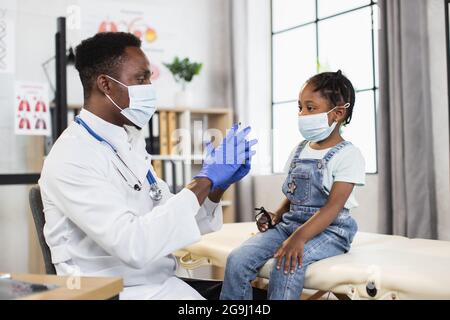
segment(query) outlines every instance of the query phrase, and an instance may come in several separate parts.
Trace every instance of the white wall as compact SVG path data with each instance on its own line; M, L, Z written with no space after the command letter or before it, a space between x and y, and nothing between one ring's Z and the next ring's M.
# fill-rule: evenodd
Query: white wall
M0 250L1 254L0 261L0 269L4 272L12 271L17 272L28 272L28 235L29 207L25 197L26 197L29 189L25 186L1 186L0 191L1 206L0 213Z
M150 62L158 63L161 73L160 78L154 82L157 92L158 104L162 106L173 106L175 92L180 90L169 71L159 63L166 62L171 62L176 55L181 58L188 57L193 61L204 63L200 76L195 78L188 86L192 94L192 107L229 107L230 102L229 97L230 85L228 24L229 18L227 13L228 7L228 0L190 0L186 1L180 0L133 0L123 1L119 0L85 1L75 0L71 3L79 4L81 11L81 23L88 20L90 16L85 12L89 10L98 9L99 4L105 4L104 12L108 10L107 5L123 7L131 11L142 11L149 15L145 22L156 29L158 37L153 47L155 51L148 53ZM72 32L72 42L77 44L82 36L76 32ZM101 18L107 16L102 13ZM87 32L81 32L84 36Z
M232 24L232 31L231 36L233 56L234 103L235 104L236 120L252 127L251 139L256 138L259 142L255 149L257 151L256 155L252 160L252 166L251 175L270 173L272 165L271 138L271 59L270 54L271 40L270 17L270 0L231 0ZM238 187L237 208L237 215L240 221L250 219L254 200L251 195L252 180L250 175L239 183Z
M362 187L357 187L355 193L356 191L356 197L360 207L355 208L351 212L358 224L359 231L370 232L379 232L378 200L378 175L374 174L369 174L371 175L366 175L366 185Z
M204 63L200 77L195 77L193 81L188 87L192 94L192 107L230 107L229 95L230 87L229 53L228 24L228 0L191 0L187 1L175 0L131 0L126 2L118 0L107 0L106 2L138 9L143 5L149 6L150 10L144 10L145 12L154 10L156 16L151 16L148 20L150 25L154 20L157 26L162 45L156 42L156 47L163 50L164 62L170 62L176 55L182 58L188 57L193 61ZM162 106L173 106L175 94L180 88L175 82L169 71L164 67L158 64L161 72L160 78L154 82L157 92L158 104ZM76 71L71 71L68 76L71 86L69 86L69 99L71 103L78 104L82 103L80 87L78 85L78 76ZM68 43L74 45L80 42L82 32L74 30L69 33ZM83 6L86 1L73 0L68 2L75 4L80 4L81 14L81 22L83 23L84 12L91 8ZM157 61L158 53L149 53L150 63ZM167 27L171 30L159 30Z
M252 173L256 174L267 174L272 172L272 138L271 125L272 113L271 109L272 105L271 60L271 49L270 0L248 0L248 42L247 46L248 62L248 121L254 131L254 135L259 140L258 153L254 160Z
M0 136L1 149L0 164L0 172L4 174L9 173L22 173L39 172L43 154L43 149L37 150L32 146L42 144L42 138L19 136L14 136L13 122L14 80L42 82L46 80L41 68L41 63L53 55L53 41L56 28L56 14L64 14L64 1L47 1L46 5L37 1L23 0L17 1L9 0L1 3L15 7L16 23L15 52L16 69L14 74L0 74ZM29 225L28 186L1 186L0 191L0 270L7 271L24 272L28 270L28 229Z
M39 172L42 155L41 149L35 150L30 147L42 142L42 138L18 137L14 135L12 122L13 116L12 102L14 98L13 89L14 80L46 81L40 64L54 55L54 34L56 30L56 17L66 15L67 6L80 3L76 0L1 0L2 4L6 1L17 5L16 18L16 73L12 75L0 75L0 140L2 147L0 158L0 173ZM193 103L194 107L230 107L230 80L228 18L228 0L155 0L150 1L141 0L125 1L111 0L118 3L148 4L162 7L167 14L163 19L170 23L178 40L171 48L175 48L173 55L188 56L205 64L200 77L196 78L192 83ZM28 268L28 187L9 187L0 187L0 270L5 271L26 272ZM173 105L173 95L178 88L167 70L162 69L163 74L159 85L159 104L167 106ZM69 68L68 81L69 103L82 103L82 97L78 77L73 68ZM79 30L68 30L67 37L68 44L76 45L80 41Z

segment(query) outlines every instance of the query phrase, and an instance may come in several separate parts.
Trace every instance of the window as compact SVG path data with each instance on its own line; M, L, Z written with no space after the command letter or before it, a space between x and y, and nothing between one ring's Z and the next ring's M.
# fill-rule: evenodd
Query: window
M302 138L297 128L297 103L299 90L306 80L316 73L341 69L354 85L357 92L352 122L349 126L343 128L343 136L361 149L366 161L366 173L377 173L376 114L378 87L378 34L378 9L376 1L364 0L272 0L272 78L273 160L273 172L282 172L289 155Z

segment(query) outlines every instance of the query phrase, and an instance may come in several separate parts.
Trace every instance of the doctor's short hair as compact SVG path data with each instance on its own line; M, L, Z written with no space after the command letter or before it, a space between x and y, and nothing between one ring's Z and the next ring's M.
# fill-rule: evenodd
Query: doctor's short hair
M337 106L343 106L348 103L351 104L347 110L347 116L343 124L346 125L351 122L355 101L355 90L350 80L343 74L341 70L336 71L338 72L326 72L318 74L309 79L305 84L313 84L315 92L320 92L323 97L329 101L331 109Z
M92 37L84 40L75 48L75 67L78 71L84 90L84 97L87 98L90 96L92 88L98 76L102 74L107 74L113 77L117 77L127 47L141 47L141 40L132 34L123 32L106 32L99 33Z

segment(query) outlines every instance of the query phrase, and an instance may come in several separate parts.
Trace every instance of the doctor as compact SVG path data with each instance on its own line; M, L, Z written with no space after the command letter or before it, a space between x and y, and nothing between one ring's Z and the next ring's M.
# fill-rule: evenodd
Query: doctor
M216 231L222 227L222 211L219 202L224 191L231 185L247 175L250 169L250 161L255 152L250 148L257 143L246 139L251 128L241 130L235 125L216 149L209 146L202 170L182 191L175 195L171 194L166 183L157 177L151 165L151 158L145 150L145 141L140 129L146 125L155 111L155 93L150 81L150 63L140 48L141 42L135 36L125 33L101 33L82 42L76 49L76 67L79 72L84 92L84 107L80 114L55 143L45 162L39 182L43 199L46 222L43 232L51 251L52 260L59 275L104 276L117 276L123 278L125 287L120 299L201 299L208 296L208 283L192 281L188 283L175 276L176 260L170 253L191 244L197 242L202 234Z

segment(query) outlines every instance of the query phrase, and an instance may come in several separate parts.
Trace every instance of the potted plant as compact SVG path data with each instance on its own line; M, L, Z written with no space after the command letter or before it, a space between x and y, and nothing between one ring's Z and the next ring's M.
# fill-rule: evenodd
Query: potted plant
M186 90L187 84L193 80L194 76L198 75L202 68L202 63L191 62L188 57L181 60L179 57L175 57L172 63L164 63L164 66L168 68L177 83L181 84L181 91L178 92L175 97L175 105L178 107L185 107L190 105L191 101L191 97L190 93Z

